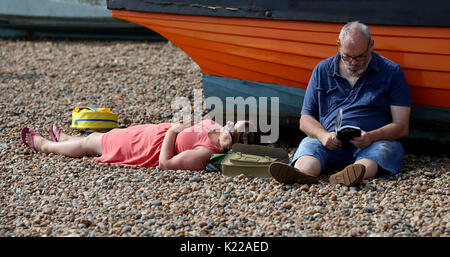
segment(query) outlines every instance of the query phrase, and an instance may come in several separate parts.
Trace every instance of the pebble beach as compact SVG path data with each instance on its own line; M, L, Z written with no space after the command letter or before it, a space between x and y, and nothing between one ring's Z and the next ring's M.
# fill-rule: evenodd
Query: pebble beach
M195 89L202 90L200 69L192 59L171 42L87 40L0 39L0 186L0 236L5 237L182 237L203 236L298 237L450 237L450 162L447 154L419 155L407 152L400 174L387 178L378 178L368 181L357 187L330 185L328 181L329 173L322 174L318 185L283 185L270 178L226 177L214 172L178 170L163 171L156 168L124 167L100 163L90 157L72 158L50 154L35 153L21 142L20 131L22 127L29 127L49 138L49 124L54 121L67 134L80 136L82 132L71 129L71 111L77 106L109 107L119 115L119 127L150 123L171 122L176 113L170 105L175 97L186 97L193 102ZM291 157L296 148L286 148Z

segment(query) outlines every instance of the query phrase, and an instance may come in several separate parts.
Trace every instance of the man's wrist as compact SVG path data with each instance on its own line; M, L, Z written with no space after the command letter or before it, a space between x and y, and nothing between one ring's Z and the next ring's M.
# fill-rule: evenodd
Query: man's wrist
M328 133L328 131L323 131L321 130L317 133L316 138L321 142L323 142L324 136L325 138Z
M366 132L366 136L368 139L370 144L375 141L376 141L374 137L376 136L373 134L373 131L368 131L370 132Z

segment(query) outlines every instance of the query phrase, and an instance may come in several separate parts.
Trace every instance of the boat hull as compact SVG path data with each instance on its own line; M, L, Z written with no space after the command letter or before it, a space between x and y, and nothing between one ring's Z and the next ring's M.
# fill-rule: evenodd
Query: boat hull
M223 89L224 83L209 83L207 75L213 78L232 78L233 82L228 81L226 85L235 84L235 88L242 87L242 82L252 86L246 88L247 95L256 96L261 89L261 83L271 86L273 92L266 92L267 96L275 96L286 87L288 92L292 91L301 92L305 90L314 67L322 60L336 54L338 50L336 42L343 23L335 23L226 17L217 17L140 12L124 10L111 10L114 17L140 24L155 31L174 43L188 54L200 67L205 76L203 81L205 96L218 96L218 92L223 92L224 96L242 96L244 92L234 93ZM450 27L443 26L439 27L376 25L369 24L372 36L375 41L375 52L392 60L401 66L410 86L414 107L412 116L420 122L412 122L412 131L422 121L437 120L442 124L443 133L448 134L450 121L448 109L450 108ZM288 101L297 108L285 112L280 109L280 115L299 117L302 102L301 98ZM435 139L442 139L442 134L431 132ZM421 108L429 111L414 111Z

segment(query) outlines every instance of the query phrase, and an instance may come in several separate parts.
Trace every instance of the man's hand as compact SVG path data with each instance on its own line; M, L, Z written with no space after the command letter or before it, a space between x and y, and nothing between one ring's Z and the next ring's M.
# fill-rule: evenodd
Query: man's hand
M340 140L338 140L335 132L326 132L328 133L324 133L319 140L320 140L323 146L329 150L335 150L342 146L342 144Z
M358 148L363 149L369 146L372 142L372 141L368 133L362 130L361 131L361 135L362 136L353 138L350 142L351 144Z

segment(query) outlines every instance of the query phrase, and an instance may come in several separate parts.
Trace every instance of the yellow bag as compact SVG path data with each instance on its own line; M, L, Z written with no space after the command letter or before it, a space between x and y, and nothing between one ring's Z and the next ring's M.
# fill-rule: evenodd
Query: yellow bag
M80 107L76 107L72 112L72 122L71 129L78 129L82 130L89 129L98 131L115 128L117 127L118 115L119 114L111 112L110 108L95 108L87 106Z

